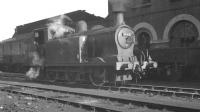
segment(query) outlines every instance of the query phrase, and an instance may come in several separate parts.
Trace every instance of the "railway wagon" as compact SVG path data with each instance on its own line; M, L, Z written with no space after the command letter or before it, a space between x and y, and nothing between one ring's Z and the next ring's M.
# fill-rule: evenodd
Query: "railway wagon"
M0 51L1 51L0 55L1 59L0 61L1 65L0 68L2 71L11 72L24 72L28 70L28 67L30 67L32 62L32 58L30 53L35 50L35 47L33 43L34 41L34 36L33 32L29 32L31 33L28 33L20 35L15 35L15 37L13 38L8 39L1 42Z

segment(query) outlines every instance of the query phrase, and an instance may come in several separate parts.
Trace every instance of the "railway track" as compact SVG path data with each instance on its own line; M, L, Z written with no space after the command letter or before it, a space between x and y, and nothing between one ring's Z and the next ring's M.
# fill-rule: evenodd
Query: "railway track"
M168 96L173 97L188 98L192 100L200 100L200 89L192 88L175 87L167 86L162 86L148 85L132 84L127 84L129 85L119 86L121 87L113 86L98 86L99 89L107 90L112 91L126 92L131 93L145 94L150 95L155 95Z
M23 95L27 95L33 97L39 98L47 100L55 101L61 103L73 105L77 107L83 108L89 110L100 112L105 111L105 112L109 111L114 112L126 112L134 110L136 111L137 110L144 111L144 109L142 109L142 107L137 106L139 107L134 106L134 109L130 109L131 107L131 106L127 104L118 103L103 99L98 99L93 97L80 95L76 94L69 93L65 91L61 91L50 89L45 89L29 87L25 86L27 87L17 85L7 86L8 85L4 86L1 85L1 91L5 91L11 93ZM152 110L150 109L146 109L145 107L145 110ZM121 106L125 106L123 107L119 107L119 105ZM100 102L102 103L97 103ZM111 104L112 102L112 106Z
M1 90L18 94L29 95L36 97L59 102L77 106L82 108L86 108L90 110L97 111L105 111L122 112L131 111L129 112L136 111L153 111L164 111L162 110L169 111L182 111L180 112L187 111L200 111L200 107L199 106L200 102L189 102L181 100L174 99L173 101L172 99L164 100L160 99L160 97L146 97L143 95L128 94L120 93L121 94L117 93L111 91L93 90L78 88L72 88L53 86L43 85L39 84L21 83L9 82L1 81L0 84L6 84L11 86L9 87L20 88L27 88L28 91L19 91L19 89L5 88L1 88ZM76 98L80 98L81 99L76 99Z
M111 91L115 91L124 92L133 93L142 94L153 95L170 96L184 98L196 99L199 100L200 98L200 89L192 88L177 87L169 86L159 86L151 84L152 85L136 84L128 84L121 86L117 86L113 84L112 83L111 86L95 86L91 88L94 88ZM24 80L26 79L24 74L16 73L1 73L0 78L7 79L11 79L9 80L15 79L20 80ZM62 82L54 82L62 85L64 83ZM86 88L92 85L85 85ZM48 81L44 81L47 82L48 84ZM51 81L50 83L52 83Z
M100 86L96 86L92 87L93 89L104 90L111 92L123 93L125 96L125 94L129 95L132 94L136 95L140 94L145 95L151 97L158 96L167 97L165 96L172 98L172 99L176 99L181 98L182 100L186 100L189 102L196 102L200 103L200 89L192 88L173 87L169 86L162 86L150 85L132 84L126 84L128 85L118 86L111 85ZM15 73L11 75L8 73L3 74L5 75L0 75L8 79L15 79L16 75ZM23 77L25 80L25 75L19 74L16 74L18 75L19 75L19 79L22 79L23 81ZM88 85L85 85L85 88L88 88ZM60 82L56 82L54 83L58 83ZM62 85L62 82L61 83Z

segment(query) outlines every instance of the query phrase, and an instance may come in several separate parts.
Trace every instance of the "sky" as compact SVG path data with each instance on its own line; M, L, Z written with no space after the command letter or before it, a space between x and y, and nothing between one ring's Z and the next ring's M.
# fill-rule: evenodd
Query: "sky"
M108 0L3 0L1 1L0 2L0 15L1 13L0 20L0 41L10 38L11 38L14 33L14 31L15 27L21 25L36 21L47 18L59 15L78 10L86 10L86 12L93 14L97 16L106 17L108 13Z

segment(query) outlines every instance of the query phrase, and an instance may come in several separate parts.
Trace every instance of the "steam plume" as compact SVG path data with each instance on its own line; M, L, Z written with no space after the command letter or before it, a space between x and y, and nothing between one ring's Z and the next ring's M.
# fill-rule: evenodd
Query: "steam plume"
M34 65L34 67L31 67L27 73L26 71L26 74L27 78L31 79L35 79L39 76L40 72L40 67L38 67L43 65L43 59L41 58L40 57L38 53L39 52L33 52L31 53L32 59L32 65Z
M72 21L69 17L65 15L61 15L61 16L56 17L52 19L50 19L50 23L48 25L49 39L55 38L59 38L63 36L65 35L63 34L71 33L75 32L75 30L69 26L67 26L67 22L71 22Z
M40 68L31 67L27 73L26 74L27 78L32 79L36 79L39 75Z

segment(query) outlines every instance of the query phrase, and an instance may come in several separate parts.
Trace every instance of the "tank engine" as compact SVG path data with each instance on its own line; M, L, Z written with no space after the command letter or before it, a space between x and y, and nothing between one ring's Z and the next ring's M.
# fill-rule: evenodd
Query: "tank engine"
M73 82L80 81L86 81L90 80L94 85L100 85L106 82L111 82L131 80L133 79L133 77L144 73L143 71L148 65L153 64L149 61L145 61L147 62L142 66L138 61L136 57L133 52L135 43L135 35L131 28L124 23L123 12L125 11L122 7L122 10L113 10L115 19L115 26L106 28L97 26L90 30L87 29L87 23L84 21L79 21L76 26L77 26L76 31L69 27L63 24L66 18L61 18L61 21L55 26L51 26L46 28L36 29L29 34L29 36L22 35L18 37L20 38L11 39L9 43L20 44L22 43L24 46L19 47L19 55L11 53L3 54L4 58L8 56L12 58L16 56L22 56L23 53L24 59L18 62L23 66L30 68L26 75L30 78L37 78L45 80L65 80ZM14 62L6 62L12 65L17 64ZM6 41L1 44L10 45ZM3 48L4 52L7 50ZM13 49L12 47L9 48Z
M62 79L73 81L77 81L86 80L85 77L88 77L91 82L98 85L107 82L121 81L128 80L132 80L132 75L136 71L142 72L143 71L135 66L140 66L136 58L133 53L135 38L134 33L129 26L125 25L123 19L123 13L117 12L116 17L117 17L116 22L116 26L107 28L102 27L98 28L97 27L92 30L87 31L87 24L83 21L79 21L77 24L78 28L76 33L66 35L61 38L54 38L49 40L44 44L38 46L46 52L40 57L44 57L45 61L45 70L46 74L45 78L49 78L49 80ZM52 34L49 35L53 36Z

